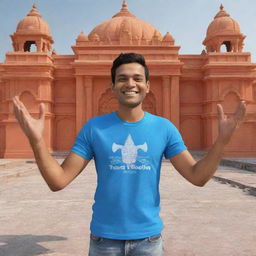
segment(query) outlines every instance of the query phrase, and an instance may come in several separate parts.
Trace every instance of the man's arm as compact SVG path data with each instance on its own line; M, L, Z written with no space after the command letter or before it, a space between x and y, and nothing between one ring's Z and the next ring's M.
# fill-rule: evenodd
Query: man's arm
M76 154L71 152L64 161L61 165L51 156L46 146L45 142L43 138L44 123L45 117L45 108L44 104L40 104L40 115L39 119L32 118L24 105L17 96L13 98L14 109L14 113L23 131L28 138L31 146L33 150L38 167L42 175L49 187L53 191L57 191L62 189L70 183L86 166L91 161L86 159Z
M204 158L196 162L189 152L186 150L179 154L175 156L170 158L170 160L173 165L178 172L191 183L197 186L203 186L213 175L217 169L223 153L225 145L229 142L233 133L238 126L242 121L245 115L246 109L245 102L242 101L238 107L234 115L229 118L224 114L222 106L219 104L217 105L218 115L218 123L219 133L217 138L214 144Z
M37 144L31 144L39 170L40 170L41 174L49 187L53 191L58 191L66 187L75 177L79 175L82 170L86 167L90 160L88 160L75 153L71 152L69 154L61 165L51 156L47 148L43 139Z

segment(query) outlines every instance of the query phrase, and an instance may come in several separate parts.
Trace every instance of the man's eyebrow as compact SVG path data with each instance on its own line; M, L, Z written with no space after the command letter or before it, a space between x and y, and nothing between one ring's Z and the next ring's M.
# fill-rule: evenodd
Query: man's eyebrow
M144 77L144 75L140 74L136 74L133 76L140 77Z
M116 76L119 77L123 77L121 76L125 77L128 75L125 74L120 74Z
M130 75L125 74L120 74L116 76L119 77L126 77ZM143 75L141 74L135 74L131 76L134 77L134 76L137 77L143 77Z

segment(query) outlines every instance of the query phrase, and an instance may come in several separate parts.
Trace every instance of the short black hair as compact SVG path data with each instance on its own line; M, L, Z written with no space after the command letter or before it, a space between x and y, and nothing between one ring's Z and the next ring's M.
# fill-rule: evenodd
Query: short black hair
M144 68L145 72L145 77L147 82L149 79L149 70L146 64L146 62L144 56L140 54L134 53L121 53L113 62L113 64L111 70L111 76L113 85L115 83L116 69L123 64L133 63L137 63L141 64Z

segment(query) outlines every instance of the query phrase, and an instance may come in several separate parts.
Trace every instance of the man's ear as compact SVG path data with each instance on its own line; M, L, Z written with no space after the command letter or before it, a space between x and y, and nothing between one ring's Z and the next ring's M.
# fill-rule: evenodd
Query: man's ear
M146 94L147 93L149 93L150 89L150 82L148 81L146 82L147 88Z

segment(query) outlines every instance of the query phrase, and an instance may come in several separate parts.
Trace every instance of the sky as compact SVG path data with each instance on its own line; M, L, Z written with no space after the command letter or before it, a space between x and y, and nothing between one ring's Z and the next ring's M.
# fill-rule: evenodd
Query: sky
M181 45L180 54L200 54L204 48L202 44L206 34L207 28L218 11L222 2L227 13L240 24L241 31L246 37L245 41L244 52L251 52L253 61L256 62L256 0L127 0L128 7L129 11L139 18L150 23L164 35L169 31L175 40L175 45ZM53 47L58 54L73 54L71 46L75 44L75 40L82 30L87 36L93 28L111 17L120 10L122 4L122 0L25 0L0 0L0 63L5 61L5 53L9 51L13 51L11 39L9 35L16 31L16 27L20 20L24 18L31 9L34 2L36 2L37 8L40 13L51 29L52 37L55 42Z

